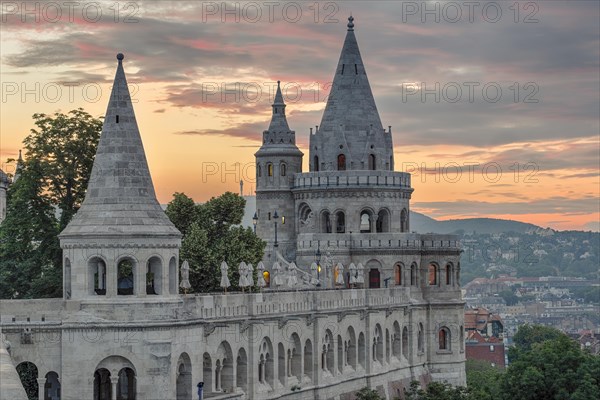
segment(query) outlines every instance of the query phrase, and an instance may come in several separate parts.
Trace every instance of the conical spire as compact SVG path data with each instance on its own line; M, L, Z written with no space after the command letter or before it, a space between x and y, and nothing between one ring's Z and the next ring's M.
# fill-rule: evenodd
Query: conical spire
M280 85L280 80L277 83L277 89L273 104L272 105L272 118L268 130L271 132L289 132L290 130L285 114L285 110L286 106L283 98Z
M369 169L369 158L372 154L376 162L376 169L383 169L390 164L392 153L391 136L384 131L371 89L354 31L354 19L351 15L348 19L346 36L333 80L332 86L319 128L315 135L320 137L311 138L315 145L311 145L312 158L316 157L329 168L336 169L338 153L343 154L346 161L346 169ZM315 151L316 146L319 150Z
M136 120L122 63L124 55L117 54L118 65L95 159L84 202L73 219L61 234L61 237L73 236L122 235L139 235L150 236L181 235L168 218L157 201L142 142Z

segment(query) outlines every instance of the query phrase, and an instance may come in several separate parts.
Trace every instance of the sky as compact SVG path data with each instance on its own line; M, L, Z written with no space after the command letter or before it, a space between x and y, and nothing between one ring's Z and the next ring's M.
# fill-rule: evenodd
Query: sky
M97 117L104 115L117 63L116 54L122 52L139 127L159 201L166 204L175 192L183 192L201 202L228 190L240 192L239 179L244 181L244 194L254 193L254 154L261 143L262 132L268 127L276 81L281 79L289 126L296 131L297 144L304 153L304 170L308 170L308 130L319 124L346 32L347 16L354 16L355 31L383 125L392 126L396 170L413 173L412 209L440 220L476 217L515 219L557 229L599 230L600 226L600 1L543 1L295 1L236 2L184 1L76 1L0 2L0 82L2 86L0 108L0 158L2 169L10 173L15 167L6 160L15 157L31 127L33 113L65 112L80 107Z

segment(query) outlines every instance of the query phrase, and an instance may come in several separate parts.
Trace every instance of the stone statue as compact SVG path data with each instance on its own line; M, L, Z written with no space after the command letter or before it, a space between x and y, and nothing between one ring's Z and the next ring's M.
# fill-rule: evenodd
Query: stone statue
M227 288L231 286L228 276L228 266L227 264L224 260L221 264L220 268L221 272L221 278L220 285L224 290L225 293L227 293Z
M189 280L189 264L187 260L185 260L182 265L180 269L181 273L181 281L179 286L183 289L185 294L187 294L187 290L191 287Z

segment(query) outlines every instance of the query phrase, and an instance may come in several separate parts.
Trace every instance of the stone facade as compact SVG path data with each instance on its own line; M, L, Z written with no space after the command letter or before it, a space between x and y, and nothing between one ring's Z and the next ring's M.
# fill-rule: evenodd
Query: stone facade
M414 378L424 383L433 380L465 385L463 333L463 304L458 283L460 246L455 236L410 234L409 228L410 175L393 171L393 166L378 161L363 169L361 158L348 155L350 168L340 171L301 171L302 154L295 145L295 133L289 129L280 90L273 104L273 118L257 156L257 233L269 242L265 260L274 262L277 251L304 270L315 260L315 250L324 251L318 287L304 285L283 290L264 289L259 294L185 295L178 294L181 236L157 204L123 69L121 55L86 198L79 212L60 236L64 265L64 299L2 301L0 327L10 345L10 355L15 366L25 363L37 371L40 399L93 400L121 399L180 400L196 398L196 384L203 382L204 399L319 399L352 400L355 392L368 385L389 399L396 397ZM364 264L368 277L365 285L333 285L332 264ZM372 132L377 160L391 155L391 135L380 130ZM351 49L356 71L363 72L351 20L344 49ZM355 105L372 107L364 115L374 122L374 100L364 99ZM343 131L350 142L366 131L348 126ZM351 108L350 101L341 97L327 103ZM361 93L370 92L366 75L358 81ZM276 228L279 242L274 247Z

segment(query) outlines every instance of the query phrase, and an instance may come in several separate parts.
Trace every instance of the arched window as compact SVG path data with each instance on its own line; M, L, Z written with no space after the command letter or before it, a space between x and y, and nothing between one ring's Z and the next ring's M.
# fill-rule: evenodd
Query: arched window
M324 211L322 214L322 221L321 223L322 227L321 231L324 233L332 233L332 229L331 218L329 211Z
M336 233L345 233L345 215L343 211L338 211L336 214Z
M46 382L44 385L44 399L50 399L52 400L60 398L60 394L61 386L58 374L52 371L46 374Z
M320 171L319 170L319 157L315 155L314 157L313 166L313 170L316 172Z
M418 351L419 353L423 353L425 349L424 344L424 332L422 323L419 323L418 327L417 344Z
M376 158L374 154L370 154L369 156L368 163L369 170L375 170L376 168Z
M38 377L38 370L37 366L33 362L25 361L20 363L16 366L16 370L19 376L21 383L22 387L25 391L29 399L38 398L39 390L39 385L37 381Z
M134 295L135 269L135 263L129 258L121 260L118 264L117 295Z
M389 212L385 209L381 209L383 210L380 210L377 216L376 227L376 232L379 233L388 232L390 231L389 216Z
M313 380L313 351L312 342L308 338L305 343L304 350L304 376L311 381Z
M390 170L393 171L394 169L394 161L393 156L394 155L390 156L390 160L389 165Z
M130 367L125 367L120 370L118 374L117 393L117 400L124 399L129 399L133 400L136 399L136 378L135 373Z
M442 350L450 350L450 332L448 328L444 327L443 327L439 330L438 335L438 339L439 349Z
M411 266L410 276L411 282L411 286L417 286L417 268L416 264L413 263Z
M438 283L438 270L436 265L432 263L428 265L428 282L429 286L436 286Z
M258 164L257 167L257 176L260 177L262 176L262 169L260 164Z
M286 172L287 172L286 170L287 168L285 163L281 163L280 168L280 172L281 176L286 176Z
M409 345L408 330L406 326L403 328L402 335L402 353L404 357L408 359Z
M363 233L369 233L371 232L371 228L372 214L367 210L365 210L361 212L360 219L360 232Z
M93 257L88 261L89 275L89 287L91 295L106 295L106 266L105 261L98 257Z
M448 286L452 284L452 266L449 264L447 264L445 270L445 275L446 285L448 285Z
M273 165L272 163L268 163L267 166L267 172L269 177L272 177L273 175Z
M71 264L69 259L65 257L64 264L64 298L66 299L70 299L72 291L71 286Z
M163 287L162 272L162 263L161 259L155 256L149 259L147 263L146 284L146 294L153 295L157 295L162 294Z
M408 214L406 210L407 209L402 209L400 217L401 227L401 232L408 232Z
M343 171L346 170L346 156L343 154L339 154L337 158L338 169L339 171Z
M402 278L403 271L402 264L398 263L395 267L395 281L396 285L401 286L402 284L403 279Z

